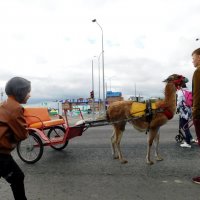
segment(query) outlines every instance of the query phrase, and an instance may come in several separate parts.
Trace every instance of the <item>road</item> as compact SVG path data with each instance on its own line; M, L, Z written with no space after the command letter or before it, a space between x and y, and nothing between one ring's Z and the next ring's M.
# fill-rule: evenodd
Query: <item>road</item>
M153 200L157 199L162 200L200 200L200 185L193 184L191 180L192 176L200 175L200 149L197 145L193 145L191 149L183 149L176 142L174 138L177 133L178 121L177 116L162 127L160 131L161 136L160 143L160 151L165 160L158 162L155 161L155 165L150 166L145 163L146 145L146 137L145 133L140 133L135 130L128 124L121 143L123 153L129 162L126 164L120 164L118 160L113 160L111 155L110 144L110 138L112 131L112 127L108 126L89 128L81 137L77 137L71 140L66 148L60 152L56 151L49 147L45 147L43 156L37 163L30 165L23 163L14 152L13 155L26 175L25 180L26 193L29 200ZM9 185L2 179L0 179L0 199L5 200L9 200L13 199ZM194 136L194 130L192 127L192 132Z

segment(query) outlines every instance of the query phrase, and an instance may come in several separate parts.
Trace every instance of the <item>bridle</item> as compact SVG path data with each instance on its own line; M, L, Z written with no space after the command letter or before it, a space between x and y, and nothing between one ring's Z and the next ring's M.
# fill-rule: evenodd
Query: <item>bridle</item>
M170 81L168 82L172 82L175 86L177 90L180 88L180 84L181 86L183 82L186 82L184 81L185 77L184 78L181 74L178 79Z

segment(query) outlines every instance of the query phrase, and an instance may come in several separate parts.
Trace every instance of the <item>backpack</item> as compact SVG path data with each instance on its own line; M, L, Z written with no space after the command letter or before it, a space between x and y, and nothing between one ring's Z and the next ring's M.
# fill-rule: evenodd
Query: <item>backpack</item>
M185 90L184 89L183 94L185 98L185 102L186 106L191 107L192 107L193 98L192 97L192 92L187 90Z

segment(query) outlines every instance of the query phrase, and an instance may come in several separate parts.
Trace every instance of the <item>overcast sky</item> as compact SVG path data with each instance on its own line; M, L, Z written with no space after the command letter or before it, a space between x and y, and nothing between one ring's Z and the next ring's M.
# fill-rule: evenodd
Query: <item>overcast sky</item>
M102 33L100 28L97 23L91 23L95 18L102 28L104 40L105 80L108 90L117 91L121 91L124 96L135 94L135 87L137 94L144 96L162 96L164 85L163 80L170 75L174 73L178 73L188 77L190 81L188 85L191 89L191 81L194 70L192 63L191 55L192 51L200 46L200 41L194 40L200 37L200 27L199 23L200 15L200 4L199 0L126 0L0 0L0 88L4 89L6 81L14 76L21 76L28 79L32 82L32 98L42 98L61 99L81 97L87 98L92 88L92 59L93 61L94 73L95 95L98 99L99 85L99 75L98 66L101 65L101 71L100 75L102 92L102 45Z

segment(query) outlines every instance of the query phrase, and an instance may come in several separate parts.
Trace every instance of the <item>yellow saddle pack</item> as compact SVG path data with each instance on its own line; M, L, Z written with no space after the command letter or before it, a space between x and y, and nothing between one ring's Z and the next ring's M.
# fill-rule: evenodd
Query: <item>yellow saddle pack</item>
M131 108L130 112L133 117L139 117L145 115L147 110L147 104L145 103L137 102L133 102ZM154 110L157 108L156 105L156 103L152 102L151 103L151 109Z

